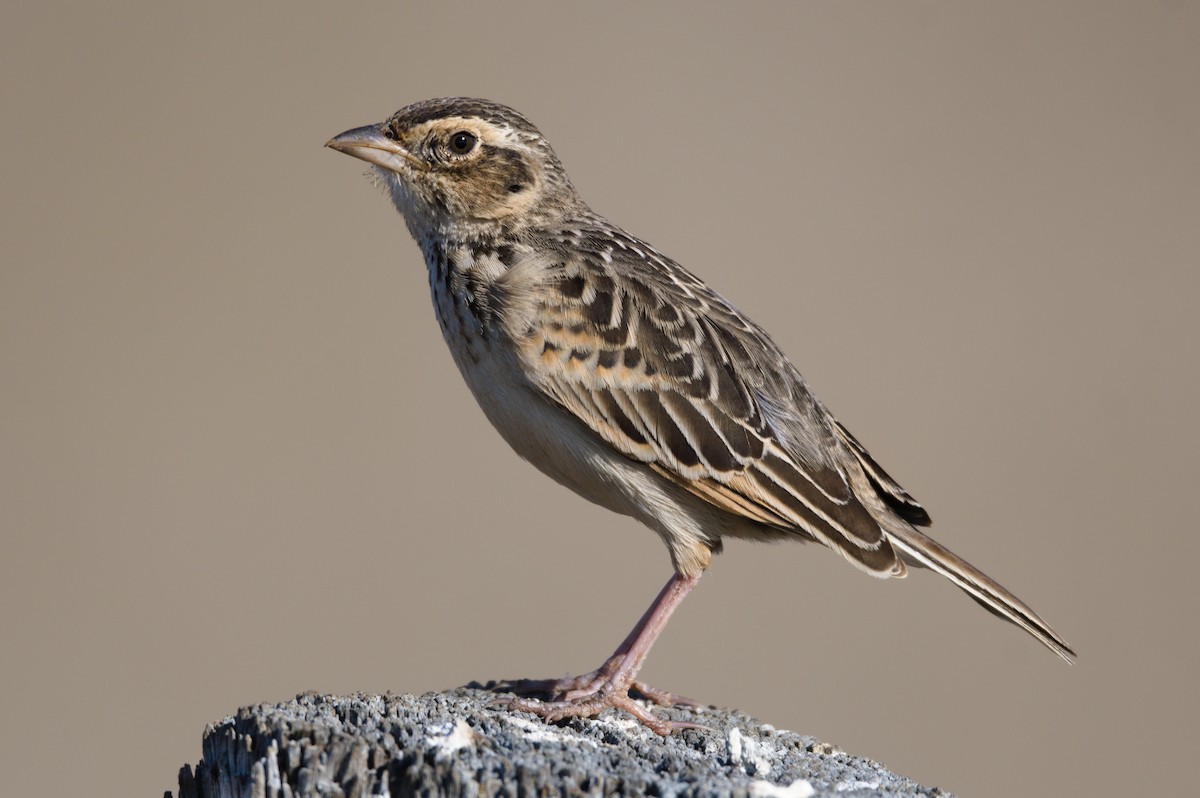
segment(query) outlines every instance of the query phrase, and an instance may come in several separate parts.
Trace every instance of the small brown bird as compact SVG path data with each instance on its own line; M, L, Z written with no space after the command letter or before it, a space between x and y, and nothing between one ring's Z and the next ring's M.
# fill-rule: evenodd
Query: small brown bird
M1024 629L1069 663L1075 652L1034 611L1002 586L918 530L931 522L924 508L884 471L811 392L804 379L766 332L679 264L595 213L580 198L547 140L523 115L503 105L480 99L442 98L411 104L380 124L351 129L326 145L372 164L372 175L387 191L425 255L436 316L455 361L487 417L516 452L550 477L597 504L639 520L659 535L670 553L675 573L631 633L601 668L577 678L504 683L516 692L548 694L549 700L515 699L510 706L551 719L593 716L608 707L622 708L662 735L683 725L662 720L629 697L631 689L664 705L678 698L635 682L636 674L672 612L698 581L726 537L820 542L872 577L904 577L907 565L933 569L992 612Z

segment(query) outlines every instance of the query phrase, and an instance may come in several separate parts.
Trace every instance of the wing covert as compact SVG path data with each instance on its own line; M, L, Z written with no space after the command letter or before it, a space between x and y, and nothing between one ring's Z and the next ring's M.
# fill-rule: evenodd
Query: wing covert
M520 354L537 387L612 447L723 510L777 530L796 532L824 542L870 573L897 575L903 568L874 517L856 497L842 469L825 454L835 442L834 422L809 394L798 373L764 333L697 278L641 242L611 234L590 250L572 241L572 255L551 269L552 284L538 293L538 304L518 342Z

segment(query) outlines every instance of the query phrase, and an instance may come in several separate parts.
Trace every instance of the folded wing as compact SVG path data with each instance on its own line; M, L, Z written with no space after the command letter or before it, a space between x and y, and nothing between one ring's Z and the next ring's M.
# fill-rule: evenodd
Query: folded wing
M715 506L778 531L813 538L834 549L865 571L881 576L901 576L905 569L876 518L855 494L837 453L844 453L847 463L870 458L809 393L800 375L761 330L692 275L637 240L609 232L592 240L572 243L571 254L553 268L553 285L538 294L538 307L520 336L521 352L539 388L611 446ZM867 471L896 505L912 516L921 507L877 467Z

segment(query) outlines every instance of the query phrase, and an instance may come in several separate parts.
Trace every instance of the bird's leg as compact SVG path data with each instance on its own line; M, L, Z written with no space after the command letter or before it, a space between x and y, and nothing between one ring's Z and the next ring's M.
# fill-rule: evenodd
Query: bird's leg
M550 694L552 701L542 701L531 698L517 698L508 703L511 708L530 712L550 721L571 717L592 717L610 706L627 711L657 733L665 735L676 729L695 725L660 720L632 700L629 695L630 689L660 704L685 703L695 705L693 701L651 688L634 680L651 648L673 612L700 579L700 574L688 577L675 573L628 636L602 666L588 674L562 680L518 680L490 685L491 689L508 690L521 694L538 693Z
M595 694L622 664L637 640L645 635L647 626L656 612L664 612L661 606L676 580L672 579L663 589L629 634L602 666L588 673L560 679L525 679L494 683L489 687L528 696L545 695L555 701L567 701ZM630 688L642 696L662 706L681 704L695 706L700 705L691 699L654 688L639 681L633 681ZM697 581L698 577L673 602L671 607L666 610L658 629L660 631L670 613ZM655 632L645 647L646 653L658 632Z

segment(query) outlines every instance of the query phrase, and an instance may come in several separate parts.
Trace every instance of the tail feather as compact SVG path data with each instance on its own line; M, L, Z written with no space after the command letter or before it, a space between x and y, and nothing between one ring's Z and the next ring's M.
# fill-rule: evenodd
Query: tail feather
M948 579L991 612L1025 630L1068 663L1073 663L1076 655L1064 639L1060 636L1027 605L1002 586L966 561L923 533L911 527L902 528L897 524L888 530L888 535L894 548L911 564L930 568Z

